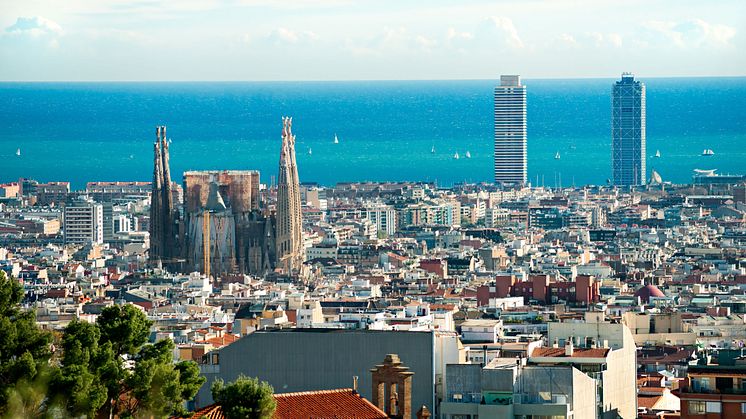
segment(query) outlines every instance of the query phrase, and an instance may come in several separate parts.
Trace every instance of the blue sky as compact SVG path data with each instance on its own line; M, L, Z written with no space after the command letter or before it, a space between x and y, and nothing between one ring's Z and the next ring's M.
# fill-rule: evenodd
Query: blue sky
M625 70L644 77L667 76L746 76L746 1L642 0L609 1L525 0L508 1L302 0L171 0L1 0L0 5L0 80L346 80L369 79L494 79L498 74L517 73L529 78L616 77Z

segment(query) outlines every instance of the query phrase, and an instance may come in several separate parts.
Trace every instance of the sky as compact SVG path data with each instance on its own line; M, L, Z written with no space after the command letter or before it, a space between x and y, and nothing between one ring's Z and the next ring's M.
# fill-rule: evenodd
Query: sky
M453 1L431 0L0 0L0 81L71 81L334 80L484 79L495 79L500 74L520 74L526 78L618 77L621 72L630 71L641 77L697 76L746 76L746 1L742 0L576 0L469 0Z

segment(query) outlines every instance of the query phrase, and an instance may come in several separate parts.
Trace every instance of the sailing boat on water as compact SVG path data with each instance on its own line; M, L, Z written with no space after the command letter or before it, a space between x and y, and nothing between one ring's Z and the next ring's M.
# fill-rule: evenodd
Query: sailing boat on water
M713 150L711 149L706 149L702 152L702 156L713 156L715 154Z
M434 144L431 149L431 154L435 154L435 149Z
M466 151L465 156L467 158L471 158L471 155L469 151Z
M334 144L338 144L339 142L337 135L335 133L334 138Z
M312 150L309 146L308 150L308 154L311 155L312 155Z
M661 154L659 150L658 151L657 149L654 157L656 158L660 158L661 156Z
M458 160L460 157L458 153L459 152L456 152L453 157L454 159Z
M555 154L555 159L558 160L561 158L559 151Z
M16 156L21 156L21 149L19 148L17 148L16 152Z

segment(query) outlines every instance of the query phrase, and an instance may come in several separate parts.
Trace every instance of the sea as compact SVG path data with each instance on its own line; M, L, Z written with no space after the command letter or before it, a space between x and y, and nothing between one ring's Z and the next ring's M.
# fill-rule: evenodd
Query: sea
M270 182L277 173L281 140L281 117L292 116L300 181L328 185L348 181L430 181L442 186L493 180L493 89L497 80L461 81L254 82L0 83L0 183L27 177L43 181L71 181L74 189L82 189L88 181L151 180L155 126L166 125L171 144L171 174L177 182L185 170L229 169L260 170L262 182ZM689 183L694 169L717 169L717 173L746 174L746 77L730 78L643 78L647 91L647 177L655 169L666 182ZM533 185L560 186L605 184L611 173L611 90L614 79L526 79L528 109L528 177ZM702 156L703 149L713 149L714 156Z

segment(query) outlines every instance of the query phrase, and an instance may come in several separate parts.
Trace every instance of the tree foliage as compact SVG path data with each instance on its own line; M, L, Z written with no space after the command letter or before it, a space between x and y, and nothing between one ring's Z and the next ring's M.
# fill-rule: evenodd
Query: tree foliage
M183 402L194 397L204 381L204 377L200 377L197 365L192 361L173 364L174 343L170 340L162 340L154 344L146 344L152 323L143 312L131 305L105 307L95 325L75 320L69 324L62 339L63 355L60 367L53 378L50 394L55 406L76 417L107 417L111 415L121 417L164 417L183 413Z
M257 378L252 378L240 375L235 381L227 385L221 380L216 380L212 385L211 390L214 401L221 407L226 419L272 419L276 408L276 402L273 396L273 387L266 382L261 381Z
M27 405L32 394L21 389L25 385L38 382L43 379L51 353L51 347L52 338L51 334L38 328L35 318L35 312L30 310L23 310L21 304L24 294L23 288L19 282L7 276L4 271L0 271L0 416L5 415L12 400L16 406Z

